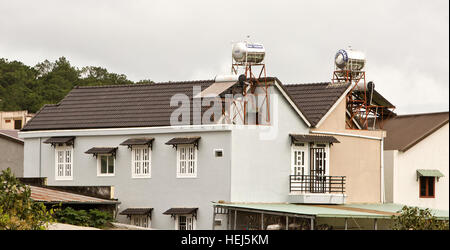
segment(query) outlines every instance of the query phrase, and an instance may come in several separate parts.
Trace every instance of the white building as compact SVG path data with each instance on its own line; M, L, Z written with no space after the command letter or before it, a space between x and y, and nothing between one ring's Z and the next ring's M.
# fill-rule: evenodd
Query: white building
M448 210L449 208L449 112L443 112L439 113L418 114L398 116L385 122L384 128L387 132L387 136L384 147L385 185L385 194L386 202L400 203L406 205Z

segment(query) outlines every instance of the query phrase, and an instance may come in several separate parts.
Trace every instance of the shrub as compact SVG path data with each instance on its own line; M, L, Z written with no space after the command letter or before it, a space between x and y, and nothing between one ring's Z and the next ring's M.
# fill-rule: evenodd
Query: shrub
M431 213L430 209L426 208L427 209L420 209L417 207L411 207L405 206L398 212L401 213L399 216L392 216L393 224L392 229L397 230L449 230L449 222L445 220L439 220L434 216Z
M3 170L0 176L0 229L7 230L41 230L46 229L47 224L53 221L52 217L53 211L52 209L48 210L42 203L36 202L30 198L31 194L30 188L16 179L9 168L7 170Z
M113 218L110 212L101 211L97 209L91 209L87 211L85 210L76 210L68 206L67 208L59 210L55 212L55 217L58 222L81 226L95 227L100 228L105 227L107 223L113 221Z

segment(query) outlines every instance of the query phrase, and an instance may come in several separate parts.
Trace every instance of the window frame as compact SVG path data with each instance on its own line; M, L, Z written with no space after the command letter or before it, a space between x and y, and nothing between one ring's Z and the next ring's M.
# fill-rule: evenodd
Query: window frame
M296 162L295 156L296 156L295 152L301 152L303 157L302 158L302 165L304 169L304 175L309 175L309 157L310 159L309 152L309 148L308 144L304 143L302 144L304 145L297 144L299 145L293 144L291 147L291 172L290 170L291 175L295 175L295 167L301 165L297 165Z
M147 215L130 215L130 225L141 227L148 228L152 227L151 226L151 220L149 216ZM147 221L147 226L143 226L142 224L144 219L145 220ZM135 225L135 218L139 220L139 225Z
M435 198L436 192L436 177L432 177L420 176L419 179L419 198ZM426 181L425 182L425 195L423 195L421 194L422 184L422 179L423 177ZM429 180L434 180L432 181L433 189L433 194L431 195L429 195Z
M74 165L73 160L73 146L68 146L66 145L62 146L56 145L55 148L55 180L58 181L68 181L73 180L73 169ZM65 162L66 158L65 153L66 151L70 151L70 176L59 176L58 173L58 167L59 163L58 158L58 152L60 152L60 151L64 152L64 161L62 164L64 165L63 169L63 173L67 172L66 171L66 165L69 164Z
M151 178L152 168L152 151L151 147L138 145L139 146L132 146L131 149L131 177L134 179L138 179ZM148 174L136 174L135 171L135 155L136 151L134 150L141 150L144 149L148 149L148 166L149 164ZM144 159L140 162L144 163ZM143 165L140 166L143 167Z
M98 154L97 157L97 176L100 177L111 177L115 176L116 169L115 164L116 160L114 156L111 154ZM112 158L113 160L113 171L112 175L111 173L102 174L101 171L101 157L103 156L107 156ZM109 163L109 161L107 164L108 167Z
M175 224L175 230L182 230L178 227L180 227L180 217L185 217L186 219L186 228L188 224L187 223L188 219L191 219L192 221L192 229L184 229L187 231L192 230L196 230L196 217L191 214L179 214L181 215L176 215Z
M196 148L194 144L187 144L183 145L178 145L177 148L176 152L177 156L176 169L176 177L179 178L197 178L198 170L198 151L197 146ZM187 173L187 169L185 173L181 173L181 150L182 148L189 149L189 148L193 148L194 152L194 173ZM185 161L187 164L189 161L187 158ZM186 157L189 155L187 152ZM186 167L188 166L186 163Z

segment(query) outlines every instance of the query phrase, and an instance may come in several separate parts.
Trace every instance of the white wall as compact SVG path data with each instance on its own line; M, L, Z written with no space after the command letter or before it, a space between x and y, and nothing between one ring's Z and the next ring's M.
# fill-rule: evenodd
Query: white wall
M291 145L289 133L308 134L309 130L307 126L286 100L281 95L278 90L272 87L269 89L271 101L275 106L271 107L272 115L271 119L273 123L269 130L264 126L246 126L246 128L241 128L237 127L232 129L232 157L231 180L231 202L287 202L289 193L289 179L291 164Z
M386 198L390 198L394 203L439 209L449 210L449 124L447 124L405 152L400 152L396 150L385 151L385 160ZM416 172L419 169L437 169L444 174L435 185L435 198L419 198L419 184Z

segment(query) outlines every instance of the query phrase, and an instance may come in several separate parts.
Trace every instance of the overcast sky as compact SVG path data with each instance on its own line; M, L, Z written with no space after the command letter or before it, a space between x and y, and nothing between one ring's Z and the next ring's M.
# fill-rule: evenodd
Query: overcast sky
M267 75L278 77L284 84L330 81L333 69L333 59L337 50L351 45L355 49L365 51L367 59L366 78L375 82L377 90L395 105L398 114L445 111L449 111L449 0L372 0L260 1L211 1L153 1L84 1L0 0L0 58L21 61L30 66L47 59L52 61L64 55L73 65L80 67L89 65L105 67L112 72L125 74L132 80L150 79L155 81L213 79L215 75L229 73L231 61L231 42L243 40L250 34L250 40L263 43L266 49Z

